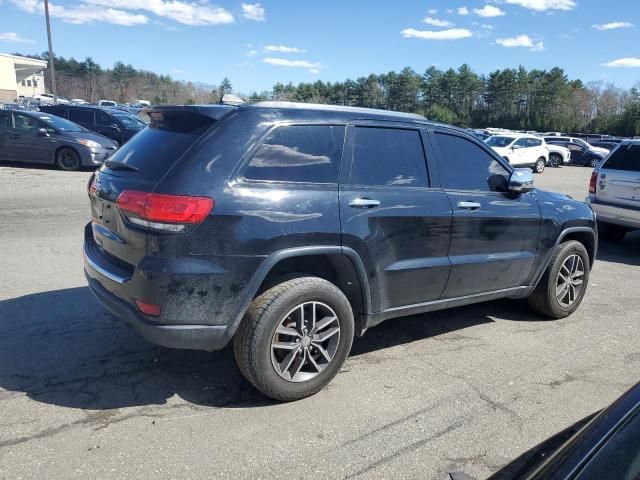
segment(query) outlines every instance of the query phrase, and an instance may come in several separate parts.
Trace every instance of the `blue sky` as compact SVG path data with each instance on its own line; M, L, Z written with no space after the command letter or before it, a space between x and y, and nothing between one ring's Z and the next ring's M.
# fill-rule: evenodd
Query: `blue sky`
M111 66L117 60L180 79L217 85L225 75L231 79L235 90L244 93L271 88L275 82L335 81L410 67L421 73L431 64L443 69L467 63L478 73L488 73L498 68L515 67L521 64L528 68L562 67L571 78L610 82L626 89L640 80L640 11L637 0L459 0L405 0L393 2L369 0L325 0L321 1L263 0L258 3L220 0L50 0L55 52L60 55L80 59L89 56L104 66ZM0 0L0 52L41 52L47 50L42 0Z

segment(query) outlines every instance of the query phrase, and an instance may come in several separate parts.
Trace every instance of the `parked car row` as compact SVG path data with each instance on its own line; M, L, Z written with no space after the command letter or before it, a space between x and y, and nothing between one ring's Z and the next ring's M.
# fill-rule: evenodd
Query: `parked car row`
M76 170L81 167L99 166L117 150L118 146L116 142L99 134L90 131L68 120L43 112L0 110L0 160L11 161L27 161L36 163L53 164L64 170Z
M118 109L87 106L61 105L53 105L49 106L42 106L40 110L74 122L89 130L94 131L114 140L120 145L124 144L132 137L146 126L145 122L136 116Z

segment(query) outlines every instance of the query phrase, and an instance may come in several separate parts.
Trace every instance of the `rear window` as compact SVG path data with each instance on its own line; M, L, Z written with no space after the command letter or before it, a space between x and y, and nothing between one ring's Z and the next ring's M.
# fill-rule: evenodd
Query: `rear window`
M150 113L150 122L147 128L141 131L121 147L110 157L110 161L123 163L136 167L137 171L119 170L113 170L103 165L102 170L118 176L131 176L142 177L150 181L159 180L175 163L197 139L215 123L216 119L206 116L186 111L155 111Z
M313 183L337 183L338 171L338 165L340 161L344 136L345 126L326 126L309 125L305 126L286 126L277 128L269 133L250 161L244 173L244 177L250 180Z
M608 169L639 172L640 170L640 145L635 144L627 146L621 145L612 153L602 168Z

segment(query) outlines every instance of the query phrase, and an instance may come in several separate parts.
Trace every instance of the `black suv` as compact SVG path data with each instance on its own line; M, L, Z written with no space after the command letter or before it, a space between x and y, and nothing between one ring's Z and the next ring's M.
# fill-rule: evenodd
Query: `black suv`
M146 126L143 121L130 113L115 109L110 109L95 107L80 106L61 104L54 105L40 106L40 111L46 112L69 120L80 125L89 130L94 131L114 140L121 146L125 143Z
M597 244L596 222L591 207L566 196L534 189L531 170L515 170L487 146L460 129L427 121L422 116L365 109L268 102L236 107L226 106L161 107L150 111L151 125L118 150L92 177L88 185L93 221L86 226L84 247L85 271L93 293L110 311L136 328L149 341L169 347L216 351L232 340L237 363L247 379L268 396L282 400L295 400L316 393L334 377L349 354L353 337L388 319L501 298L528 298L534 309L555 319L567 316L577 309L584 295Z

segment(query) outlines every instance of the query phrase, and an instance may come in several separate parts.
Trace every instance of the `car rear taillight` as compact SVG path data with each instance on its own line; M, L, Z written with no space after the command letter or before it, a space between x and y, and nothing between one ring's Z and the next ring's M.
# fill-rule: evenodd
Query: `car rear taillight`
M214 200L207 197L201 197L159 194L129 190L125 190L117 197L116 206L132 223L142 226L171 231L179 231L183 229L185 224L198 224L203 222L211 211L214 205Z
M592 172L589 184L589 193L594 194L596 193L597 184L597 180L598 176L597 172Z

